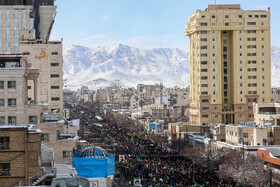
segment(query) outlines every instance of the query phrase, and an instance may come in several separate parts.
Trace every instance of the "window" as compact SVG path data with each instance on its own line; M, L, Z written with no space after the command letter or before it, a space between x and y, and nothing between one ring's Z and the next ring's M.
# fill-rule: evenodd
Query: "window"
M238 106L238 110L242 110L242 107L240 106Z
M243 133L243 137L246 138L248 137L248 133Z
M207 31L200 31L200 34L207 34Z
M10 176L10 164L8 163L0 163L0 176Z
M207 72L209 70L205 69L201 69L201 72Z
M220 108L218 107L214 107L215 110L218 110Z
M248 61L248 64L256 64L258 62L255 60L251 61Z
M258 54L254 53L247 53L247 56L256 56Z
M207 61L201 61L202 66L203 65L207 64Z
M1 151L3 149L9 149L10 147L10 141L9 137L0 137L0 147Z
M242 116L242 114L238 114L238 117L241 118Z
M4 81L0 81L0 89L4 89Z
M246 24L252 26L256 25L256 22L249 22Z
M256 45L248 45L247 48L256 48Z
M41 134L41 141L49 141L49 134Z
M5 123L5 116L0 116L0 125L4 125Z
M257 68L248 68L248 72L252 72L250 71L255 72L257 71Z
M253 110L253 107L252 106L248 106L248 110Z
M201 18L205 18L205 15L202 15Z
M207 80L209 78L207 76L203 76L202 75L201 80Z
M257 99L248 99L248 102L257 102Z
M248 117L253 117L253 114L248 114Z
M71 156L71 151L63 151L63 158L70 158Z
M240 94L243 94L242 90L241 92L240 90Z
M208 91L203 91L202 90L201 95L208 95Z
M207 38L201 38L200 41L207 41Z
M15 125L17 120L16 117L17 116L8 116L8 124L10 124Z
M239 22L238 25L241 26L242 26L242 22Z
M37 116L29 116L29 123L32 124L37 124Z
M266 18L268 16L264 15L260 15L260 18Z
M257 87L257 83L250 83L249 82L248 87Z
M210 101L207 99L202 99L201 101L202 103L206 103Z
M16 81L8 81L8 88L14 88L15 90L16 86Z
M58 55L58 52L53 52L50 54L54 55Z
M52 96L51 101L59 101L61 99L58 97L53 97Z
M215 23L212 23L212 26L215 26Z
M247 41L256 41L256 38L247 38Z
M252 18L252 15L248 15L249 18Z
M212 15L213 20L215 17L215 15Z
M9 107L14 106L16 106L16 99L8 99L8 105Z
M59 78L59 74L51 74L51 78Z
M242 18L242 15L239 15L239 18Z
M257 91L248 91L248 94L257 94Z
M202 58L203 57L207 57L207 53L201 53Z
M214 116L215 118L219 118L217 117L220 115L216 114Z
M201 49L207 49L207 46L201 46Z
M51 86L51 89L59 89L59 86Z
M208 118L208 114L204 114L203 116L202 114L202 118Z
M260 15L255 15L255 18L258 18L259 16Z
M257 79L257 76L248 76L248 79Z
M202 107L202 110L209 110L209 107Z
M247 33L256 33L256 30L247 30Z
M59 63L51 63L51 66L59 66Z
M201 87L208 87L208 84L202 84Z
M0 107L4 107L4 99L0 99Z

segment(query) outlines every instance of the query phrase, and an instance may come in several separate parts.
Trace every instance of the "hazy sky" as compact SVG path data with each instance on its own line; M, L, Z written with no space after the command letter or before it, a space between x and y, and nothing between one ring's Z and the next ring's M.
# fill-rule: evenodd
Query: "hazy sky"
M76 44L88 46L109 45L108 44L120 43L142 48L161 47L167 47L187 49L188 45L187 37L184 36L184 29L190 15L198 9L205 9L208 4L214 4L215 0L55 0L58 7L58 11L52 33L52 39L56 39L63 38L65 46ZM271 8L271 45L280 45L280 0L216 0L217 4L241 4L241 8L245 10L255 10Z

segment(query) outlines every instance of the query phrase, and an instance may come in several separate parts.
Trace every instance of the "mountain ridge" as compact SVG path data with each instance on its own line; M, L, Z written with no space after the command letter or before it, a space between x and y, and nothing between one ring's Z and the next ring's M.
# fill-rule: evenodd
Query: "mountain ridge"
M187 87L189 84L189 53L184 50L176 48L163 48L141 49L120 44L112 44L114 45L101 46L93 48L79 45L73 45L63 50L64 60L64 78L66 82L65 88L75 90L83 86L87 86L91 89L96 89L113 85L118 85L124 87L135 87L139 84L149 84L162 83L167 87L172 87L176 86L181 87ZM280 74L278 73L280 69L280 47L276 46L271 46L271 70L272 86L276 87L280 86Z

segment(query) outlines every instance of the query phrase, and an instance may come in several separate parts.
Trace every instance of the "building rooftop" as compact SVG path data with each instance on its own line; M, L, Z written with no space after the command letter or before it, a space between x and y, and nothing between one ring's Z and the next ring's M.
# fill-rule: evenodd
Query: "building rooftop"
M217 4L215 5L208 5L207 10L212 10L227 9L234 9L239 10L241 9L240 4Z

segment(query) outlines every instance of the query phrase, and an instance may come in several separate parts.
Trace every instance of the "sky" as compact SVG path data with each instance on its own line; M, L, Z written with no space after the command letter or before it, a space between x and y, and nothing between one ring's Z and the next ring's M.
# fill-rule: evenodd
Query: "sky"
M185 25L188 21L189 16L198 9L204 10L208 4L215 4L215 0L77 0L56 0L57 14L51 36L52 40L63 38L65 48L71 45L82 45L92 47L101 46L99 45L123 44L146 49L155 47L166 48L173 48L188 49L188 39L184 35ZM241 4L242 10L266 10L269 6L271 10L271 45L280 45L280 26L279 22L280 14L280 0L216 0L216 4Z

